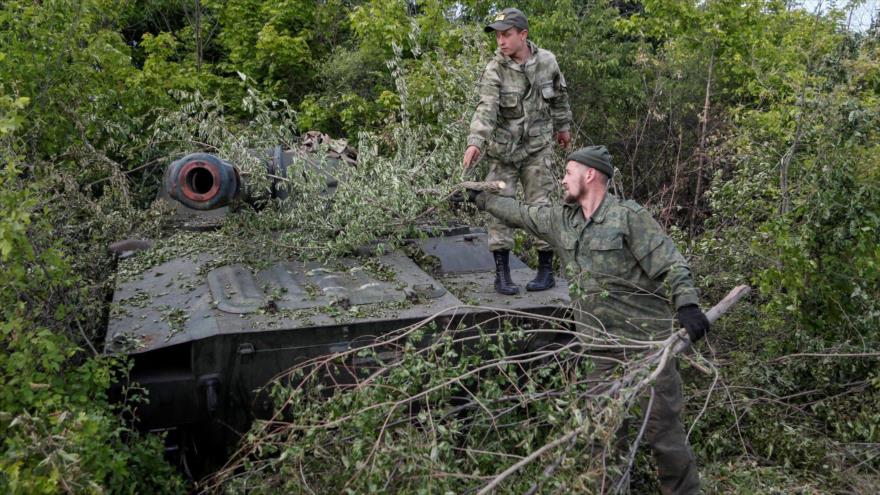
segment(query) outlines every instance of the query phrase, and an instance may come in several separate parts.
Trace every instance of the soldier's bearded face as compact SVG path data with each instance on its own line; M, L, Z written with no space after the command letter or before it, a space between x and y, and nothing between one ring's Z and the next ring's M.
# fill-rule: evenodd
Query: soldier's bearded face
M564 202L571 204L578 203L587 192L586 184L584 182L586 174L586 167L574 161L569 161L566 165L565 174L562 180L562 186L564 190Z

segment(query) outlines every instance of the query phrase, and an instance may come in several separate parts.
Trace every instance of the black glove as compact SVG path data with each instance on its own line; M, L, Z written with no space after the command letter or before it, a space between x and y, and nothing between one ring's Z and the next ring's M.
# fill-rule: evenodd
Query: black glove
M677 316L680 323L688 332L691 342L695 343L705 336L710 328L710 324L706 316L697 305L687 305L679 308L677 312Z
M453 193L449 196L449 201L453 203L464 203L466 202L473 203L476 201L476 197L483 191L468 189L463 190L458 190Z
M485 203L487 195L485 191L470 189L466 189L468 201L475 204L480 210L485 210Z

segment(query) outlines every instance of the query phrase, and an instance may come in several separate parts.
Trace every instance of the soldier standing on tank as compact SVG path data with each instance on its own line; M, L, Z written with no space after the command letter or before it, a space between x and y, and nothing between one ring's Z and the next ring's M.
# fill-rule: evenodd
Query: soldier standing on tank
M569 146L571 117L565 81L553 54L538 47L528 39L528 22L522 11L507 7L495 17L494 22L483 28L487 32L495 32L498 49L484 71L479 86L480 100L473 116L463 163L466 172L483 153L488 161L488 181L504 181L506 186L501 195L515 198L518 183L522 182L525 202L532 204L550 204L555 182L552 166L552 149L554 133L558 143L564 147ZM489 222L489 248L493 253L496 268L495 289L499 294L516 295L520 288L510 278L509 255L514 243L512 229L493 219ZM525 288L530 291L546 290L555 286L553 274L553 252L545 241L536 242L539 258L537 276Z
M564 204L555 206L526 204L512 198L469 190L469 197L477 206L511 227L521 228L547 242L555 250L573 283L571 294L573 315L581 331L589 335L599 336L609 344L592 352L595 368L589 379L600 394L620 364L640 357L624 347L614 348L615 340L624 345L627 339L647 340L667 337L673 329L672 307L676 309L678 321L687 330L692 342L697 342L709 329L709 322L698 306L698 294L688 265L668 235L644 208L632 201L621 201L606 191L614 170L609 152L604 146L590 146L571 153L567 160L562 186L565 193ZM681 382L676 362L670 362L655 381L653 404L648 414L645 437L654 452L662 494L690 494L699 492L699 478L694 457L679 415L683 405Z

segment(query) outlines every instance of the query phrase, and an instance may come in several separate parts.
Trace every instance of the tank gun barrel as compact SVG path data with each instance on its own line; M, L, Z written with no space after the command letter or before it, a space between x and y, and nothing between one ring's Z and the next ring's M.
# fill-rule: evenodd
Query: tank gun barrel
M251 155L265 166L263 172L269 178L268 188L262 188L262 184L248 183L247 176L234 165L212 154L199 152L190 154L173 162L166 168L163 181L164 192L172 199L193 210L214 210L228 205L237 200L248 203L266 199L286 200L290 193L286 184L293 170L304 176L313 174L324 179L327 194L334 191L338 182L334 175L340 162L353 163L352 158L340 158L340 154L328 154L322 158L309 151L297 150L285 150L280 144L269 150L250 150Z
M205 153L192 153L170 164L165 171L164 180L164 187L170 197L190 208L198 210L211 210L223 207L229 204L243 193L244 186L239 170L233 165L211 154Z

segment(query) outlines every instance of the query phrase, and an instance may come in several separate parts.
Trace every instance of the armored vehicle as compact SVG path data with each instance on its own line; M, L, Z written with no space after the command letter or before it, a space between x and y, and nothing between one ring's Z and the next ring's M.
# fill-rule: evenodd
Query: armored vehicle
M129 380L147 390L147 402L138 405L136 413L140 428L167 432L169 454L188 461L194 475L223 460L225 449L245 430L252 419L272 413L272 402L259 389L276 375L305 360L373 342L377 337L434 316L446 325L487 321L501 311L560 316L569 301L564 280L550 291L509 296L496 295L493 288L494 265L484 230L466 225L427 229L425 236L411 241L407 249L393 250L380 256L352 256L325 263L295 259L267 260L258 270L242 264L216 264L214 252L186 248L170 255L140 242L133 248L119 247L119 269L105 346L108 353L125 353L134 358ZM197 152L172 163L165 172L163 196L175 204L189 236L207 235L213 221L229 214L229 205L246 195L246 186L237 168L216 156ZM299 151L278 148L264 155L267 173L274 177L284 177ZM511 270L514 280L523 286L534 274L520 259L512 259ZM331 166L351 166L340 156L330 158ZM334 188L336 179L327 173L327 190ZM520 315L519 324L529 326L528 317ZM194 457L206 466L193 467Z

